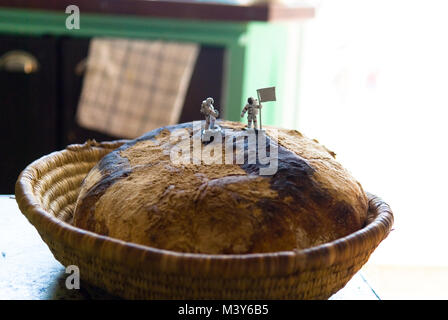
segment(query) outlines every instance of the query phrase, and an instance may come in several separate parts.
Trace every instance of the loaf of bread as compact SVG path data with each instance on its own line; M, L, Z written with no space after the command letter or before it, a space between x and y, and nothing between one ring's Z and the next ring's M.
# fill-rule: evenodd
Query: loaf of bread
M215 254L237 254L271 252L308 248L343 237L365 226L368 204L368 200L361 186L334 158L334 154L316 141L306 137L296 130L288 130L269 127L257 133L265 136L268 146L274 139L278 157L275 172L265 175L259 173L264 164L259 163L248 163L248 151L244 151L244 162L239 164L234 155L231 163L226 162L206 164L202 161L173 161L173 154L178 153L179 141L185 141L202 132L195 132L191 122L154 130L135 140L129 142L105 156L90 172L83 181L73 217L73 224L77 227L122 240L157 248L181 252ZM237 137L247 133L242 123L221 121L222 156L231 149L236 151L238 138L227 140L223 137L230 133ZM189 158L177 157L184 160L193 159L195 142L191 142ZM244 143L248 150L255 141ZM206 147L207 143L198 142L201 147ZM181 132L188 137L183 137L175 132Z

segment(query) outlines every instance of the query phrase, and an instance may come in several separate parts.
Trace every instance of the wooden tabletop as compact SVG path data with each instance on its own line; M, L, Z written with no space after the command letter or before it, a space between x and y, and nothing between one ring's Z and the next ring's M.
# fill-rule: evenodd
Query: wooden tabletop
M87 284L82 282L82 270L80 270L81 286L79 290L70 290L65 287L66 276L70 275L65 273L65 268L54 257L35 229L28 221L18 208L14 196L8 195L0 195L0 300L54 300L117 299L100 289L91 287ZM361 273L357 273L344 288L331 297L332 300L378 300L379 298Z
M0 0L0 7L5 7L27 9L37 9L64 12L68 5L77 5L80 10L80 14L85 13L131 15L164 18L190 19L203 20L228 21L265 21L292 20L312 18L315 12L313 7L302 1L298 4L293 6L276 3L270 3L250 5L232 4L232 1L216 1L178 0L174 1L170 0L161 1L155 0Z

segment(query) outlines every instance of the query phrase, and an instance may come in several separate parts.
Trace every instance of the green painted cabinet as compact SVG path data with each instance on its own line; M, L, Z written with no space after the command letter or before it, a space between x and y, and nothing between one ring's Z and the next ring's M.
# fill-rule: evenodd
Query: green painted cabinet
M91 14L80 12L80 29L66 29L65 21L68 15L63 12L36 10L8 9L2 8L0 12L0 33L35 36L46 34L75 37L118 37L195 42L205 46L215 46L225 48L224 69L222 73L222 102L224 106L223 118L240 121L240 112L248 96L255 96L257 88L276 85L278 101L265 104L263 111L263 124L280 125L294 128L297 117L299 89L300 59L302 32L302 22L225 22L198 20L170 19L151 18L138 16Z

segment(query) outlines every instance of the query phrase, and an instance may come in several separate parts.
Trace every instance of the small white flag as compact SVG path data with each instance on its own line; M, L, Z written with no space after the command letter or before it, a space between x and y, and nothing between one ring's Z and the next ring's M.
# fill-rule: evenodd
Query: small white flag
M267 88L257 89L258 94L259 96L260 102L276 101L275 87L269 87Z

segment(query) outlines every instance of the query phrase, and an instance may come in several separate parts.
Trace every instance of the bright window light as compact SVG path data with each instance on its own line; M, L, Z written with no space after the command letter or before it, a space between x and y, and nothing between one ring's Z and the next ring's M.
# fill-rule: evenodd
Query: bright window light
M370 0L344 1L321 1L315 18L305 24L300 94L301 99L298 117L299 129L337 153L337 158L363 185L364 189L381 197L392 206L395 217L394 230L386 241L382 243L372 257L370 263L408 265L438 265L448 266L448 256L445 246L448 242L447 168L448 148L448 1L392 1Z

